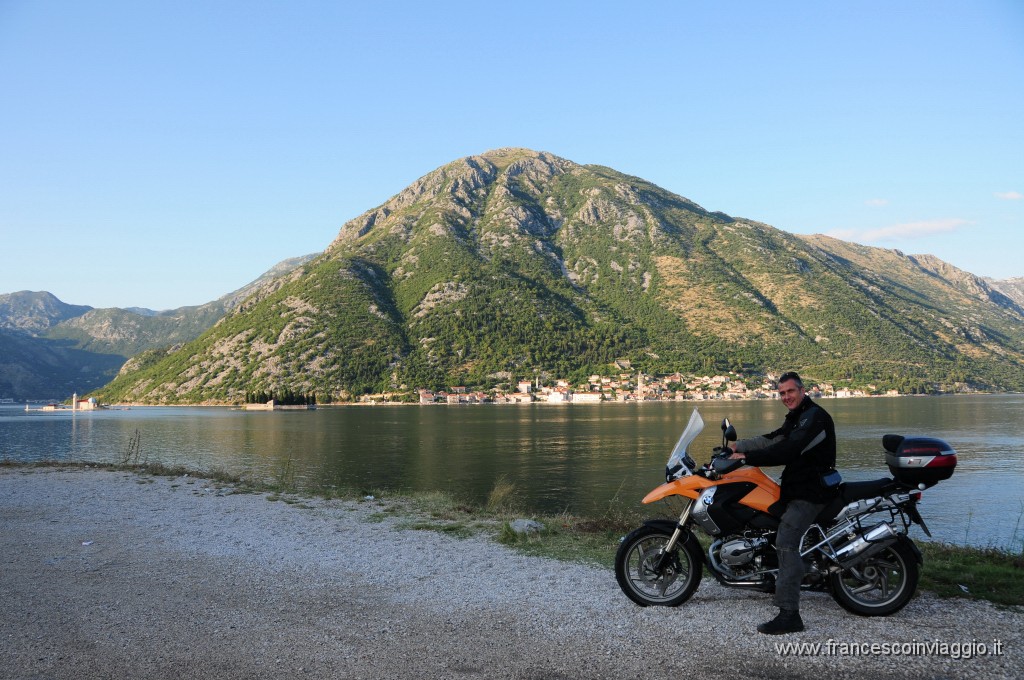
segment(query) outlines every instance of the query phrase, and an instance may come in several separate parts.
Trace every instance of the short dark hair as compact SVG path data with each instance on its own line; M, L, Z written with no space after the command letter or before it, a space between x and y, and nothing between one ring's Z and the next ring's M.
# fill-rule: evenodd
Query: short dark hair
M779 385L780 384L787 381L795 381L798 387L803 388L804 386L801 378L796 372L790 371L791 372L786 372L781 375L778 381Z

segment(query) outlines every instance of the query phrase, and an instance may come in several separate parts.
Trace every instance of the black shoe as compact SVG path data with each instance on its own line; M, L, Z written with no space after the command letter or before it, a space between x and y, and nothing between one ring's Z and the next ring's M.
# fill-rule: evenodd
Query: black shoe
M757 627L758 632L771 635L776 635L800 632L805 630L802 620L797 610L780 610L779 614L772 620L762 624Z

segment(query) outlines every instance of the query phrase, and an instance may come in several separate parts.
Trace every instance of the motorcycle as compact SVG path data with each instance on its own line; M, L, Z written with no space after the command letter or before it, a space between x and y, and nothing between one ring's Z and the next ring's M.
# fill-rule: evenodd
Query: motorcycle
M627 597L640 606L680 606L694 594L701 581L704 568L724 586L773 593L779 565L774 545L782 510L778 483L759 468L745 465L743 460L729 458L728 442L737 440L735 427L725 418L722 423L722 445L715 448L712 460L699 469L687 449L705 425L695 408L666 465L666 483L652 490L641 502L647 504L675 497L683 500L684 507L677 520L651 519L622 539L615 558L616 580ZM916 591L923 557L907 534L914 523L931 536L918 508L922 491L952 476L957 462L956 451L941 439L884 435L883 444L891 476L870 481L838 483L833 501L828 503L802 537L800 552L808 568L801 589L828 591L840 606L856 615L886 617L904 608ZM694 532L699 529L711 539L705 551Z

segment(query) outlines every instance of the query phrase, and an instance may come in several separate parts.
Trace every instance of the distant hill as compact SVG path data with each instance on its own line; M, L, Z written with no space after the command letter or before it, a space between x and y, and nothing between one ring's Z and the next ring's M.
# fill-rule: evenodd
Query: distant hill
M0 329L12 330L32 334L39 334L63 321L82 315L93 308L87 306L66 304L48 292L21 291L7 294L0 294Z
M32 399L62 399L70 397L74 391L82 394L102 386L110 380L124 362L124 357L77 349L70 343L35 337L24 333L0 329L0 397L19 400Z
M96 309L89 306L65 304L50 293L24 291L0 295L0 396L18 400L65 398L75 391L82 394L100 387L112 380L128 358L146 350L179 346L199 336L256 289L314 257L310 255L284 261L242 288L207 304L162 311L110 308Z
M1024 277L1018 277L1005 280L984 279L990 286L1005 295L1016 303L1017 305L1024 306Z
M750 373L795 368L820 381L907 391L1024 388L1024 313L1018 300L986 281L932 257L861 246L821 236L797 236L760 223L711 211L639 178L525 149L502 149L452 162L426 175L383 204L346 223L325 253L258 290L202 335L176 350L141 353L99 394L112 401L193 403L241 401L249 391L314 393L324 402L375 391L491 384L509 375L569 377L607 371L618 357L649 373L676 371L706 373L731 369Z

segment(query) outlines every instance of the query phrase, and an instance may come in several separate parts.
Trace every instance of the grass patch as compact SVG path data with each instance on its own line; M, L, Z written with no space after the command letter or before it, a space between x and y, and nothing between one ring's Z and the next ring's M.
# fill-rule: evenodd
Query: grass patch
M380 509L369 517L369 521L382 522L391 519L397 519L397 527L401 529L428 530L463 538L479 535L493 535L498 524L497 516L484 506L475 506L452 494L439 491L410 493L402 492L376 492L362 497L380 503Z
M613 566L615 553L620 539L640 522L631 525L618 518L587 519L567 514L534 516L545 527L541 532L524 534L513 532L510 522L504 523L497 537L498 541L525 554L609 568Z
M1003 605L1024 605L1024 554L1012 554L991 548L980 549L937 543L920 542L918 545L924 557L921 582L921 588L947 598L953 597L986 600Z

